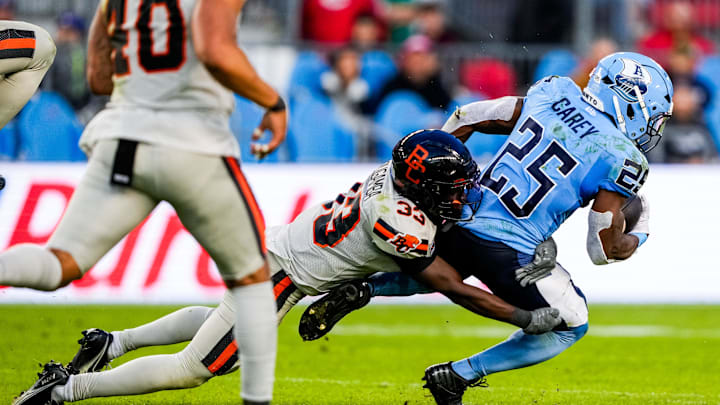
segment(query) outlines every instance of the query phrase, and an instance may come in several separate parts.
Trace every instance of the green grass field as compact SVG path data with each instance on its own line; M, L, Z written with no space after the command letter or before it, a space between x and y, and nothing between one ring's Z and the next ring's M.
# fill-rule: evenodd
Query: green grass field
M548 362L525 369L492 375L488 379L490 388L473 388L465 396L465 404L720 404L720 306L592 306L589 334L572 348ZM346 318L326 340L304 343L297 334L297 322L302 311L296 307L281 324L274 404L433 404L427 391L421 389L420 378L425 367L431 364L464 357L503 340L513 329L500 323L483 319L452 305L424 306L373 305ZM0 305L0 318L3 322L0 343L0 404L9 403L14 396L34 382L38 363L53 359L67 363L75 352L80 329L98 327L110 330L127 328L152 320L171 311L177 307L103 306L18 306ZM238 373L214 379L197 389L165 392L143 396L88 400L86 404L238 404ZM137 356L178 351L183 345L141 349L113 362L114 367Z

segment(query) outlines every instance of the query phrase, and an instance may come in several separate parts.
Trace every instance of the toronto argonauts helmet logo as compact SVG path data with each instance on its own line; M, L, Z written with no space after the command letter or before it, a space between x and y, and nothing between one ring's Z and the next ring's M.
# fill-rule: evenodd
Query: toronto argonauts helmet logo
M639 102L638 96L635 92L635 86L639 89L640 94L645 94L652 81L649 71L643 66L632 60L623 58L619 60L623 63L623 68L620 73L616 74L614 79L615 83L609 87L616 92L624 101L631 103Z

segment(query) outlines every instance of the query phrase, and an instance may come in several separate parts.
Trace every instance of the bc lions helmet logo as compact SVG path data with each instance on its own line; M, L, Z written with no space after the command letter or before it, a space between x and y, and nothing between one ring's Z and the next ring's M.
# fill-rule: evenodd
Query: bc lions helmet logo
M608 86L612 89L624 100L630 103L634 103L639 101L638 96L635 92L636 85L641 94L645 94L652 81L651 76L647 69L633 60L622 58L623 67L622 71L615 76L615 84Z
M421 240L414 236L409 234L397 233L392 239L388 240L389 243L395 246L396 251L399 253L407 253L417 248L421 244Z

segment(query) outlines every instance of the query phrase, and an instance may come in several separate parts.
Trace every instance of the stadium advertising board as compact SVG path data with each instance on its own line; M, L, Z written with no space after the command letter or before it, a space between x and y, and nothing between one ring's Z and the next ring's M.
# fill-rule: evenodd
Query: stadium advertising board
M587 213L583 209L568 220L555 235L559 248L559 260L592 302L720 302L720 273L711 258L720 241L715 229L720 225L720 215L714 210L715 202L720 201L720 167L686 167L655 166L644 189L651 202L651 238L629 261L601 267L592 265L585 250ZM218 300L224 289L216 268L208 256L185 230L170 206L163 202L154 212L80 280L68 287L52 293L6 288L0 289L0 303L50 301L60 303L103 302L138 303L214 302ZM45 243L58 222L84 169L83 164L16 164L4 163L1 171L8 181L7 187L0 194L0 250L19 243ZM368 175L376 165L248 165L244 169L269 226L286 223L311 204L331 199ZM435 294L413 298L413 302L447 302ZM398 302L397 298L385 302Z

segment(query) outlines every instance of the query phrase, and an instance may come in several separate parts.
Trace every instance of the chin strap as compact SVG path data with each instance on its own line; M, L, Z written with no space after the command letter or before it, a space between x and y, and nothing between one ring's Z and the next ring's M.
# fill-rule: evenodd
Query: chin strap
M645 104L644 98L641 93L638 86L636 85L635 84L634 89L635 93L638 98L639 104L644 117L646 123L649 123L650 117ZM646 131L647 133L647 129L646 127Z
M624 117L621 112L620 109L619 103L617 99L617 96L613 96L613 105L614 107L617 120L618 127L621 131L622 132L627 135L627 133L625 121Z

